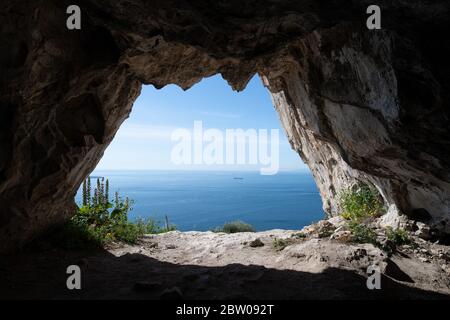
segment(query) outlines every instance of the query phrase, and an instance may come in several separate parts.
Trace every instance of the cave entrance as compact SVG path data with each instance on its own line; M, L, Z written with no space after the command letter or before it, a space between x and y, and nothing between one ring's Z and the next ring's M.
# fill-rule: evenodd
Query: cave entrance
M91 179L103 178L108 179L111 199L115 192L134 201L129 216L131 220L151 218L163 224L172 223L181 231L208 231L232 221L243 221L251 225L258 231L274 229L298 229L324 217L321 198L309 169L291 147L282 128L269 93L258 76L254 76L242 92L234 92L219 74L205 79L186 91L175 85L169 85L161 89L156 89L152 86L144 86L129 118L124 122L93 173ZM82 205L82 187L75 201Z

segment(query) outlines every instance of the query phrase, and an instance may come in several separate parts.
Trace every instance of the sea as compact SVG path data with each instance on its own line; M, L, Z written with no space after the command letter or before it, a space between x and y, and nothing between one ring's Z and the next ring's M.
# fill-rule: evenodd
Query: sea
M296 230L324 218L321 198L312 176L310 172L280 172L275 175L262 175L258 172L204 171L103 171L97 170L90 175L93 186L96 178L102 177L109 180L111 197L117 190L121 197L127 197L133 200L133 208L129 215L130 221L139 218L151 218L161 223L165 222L165 217L181 231L206 231L222 225L227 222L239 220L250 224L258 231L274 229L291 229ZM76 197L76 203L81 204L81 188Z

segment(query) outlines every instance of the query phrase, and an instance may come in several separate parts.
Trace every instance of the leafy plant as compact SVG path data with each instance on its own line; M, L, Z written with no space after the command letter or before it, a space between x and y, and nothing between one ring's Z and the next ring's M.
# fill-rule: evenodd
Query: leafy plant
M406 231L402 229L394 229L391 227L387 227L386 230L386 241L382 244L382 249L390 255L396 252L397 251L399 246L404 245L410 245L415 246L414 242Z
M342 211L341 215L346 219L355 221L359 221L366 218L381 215L384 211L383 202L381 197L376 189L364 184L360 184L343 191L340 195L339 199L339 203Z
M401 229L394 229L391 227L387 227L386 230L386 236L388 241L390 241L398 246L403 245L411 244L412 240L409 235L405 230Z
M352 220L349 224L349 228L352 234L353 241L357 243L370 243L376 246L380 246L377 240L377 235L373 229L366 225L353 221Z
M398 247L402 245L415 245L414 242L406 231L402 229L394 229L388 226L385 230L385 240L381 242L377 240L377 235L373 229L366 225L353 221L349 222L349 228L352 234L353 241L357 243L370 243L379 248L385 252L390 256L396 252Z
M135 243L145 234L152 234L165 232L175 230L175 226L171 225L167 222L165 227L161 227L157 222L152 219L139 219L134 222L128 221L128 215L132 208L133 201L128 198L122 199L116 191L113 204L110 200L109 191L109 181L102 178L97 179L95 188L92 192L91 179L89 176L84 182L82 188L82 204L79 208L75 216L57 232L53 234L53 239L57 239L59 244L69 248L81 248L97 246L101 246L114 241L122 241L128 243Z
M241 232L255 232L255 230L253 226L249 224L245 223L241 221L235 221L227 223L226 223L221 227L217 227L212 230L214 232L234 233Z

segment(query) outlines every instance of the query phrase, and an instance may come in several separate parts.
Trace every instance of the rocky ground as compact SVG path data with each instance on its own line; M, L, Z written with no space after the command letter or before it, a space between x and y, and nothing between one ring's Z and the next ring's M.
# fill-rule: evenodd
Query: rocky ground
M44 251L30 252L0 260L1 298L52 298L187 299L372 299L377 298L400 299L450 299L450 247L412 236L415 244L399 246L397 253L390 256L372 244L357 244L350 242L340 220L334 218L300 230L272 230L263 232L230 234L207 232L183 232L175 231L163 234L145 236L138 245L116 244L105 250L84 252L70 252L48 248ZM71 264L80 265L82 272L82 289L69 291L66 287L66 267ZM369 265L377 265L382 272L380 290L369 290L366 285Z

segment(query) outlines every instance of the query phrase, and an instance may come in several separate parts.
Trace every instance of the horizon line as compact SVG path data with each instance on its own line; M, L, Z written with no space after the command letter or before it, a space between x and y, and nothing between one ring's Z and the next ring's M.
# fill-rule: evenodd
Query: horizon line
M258 173L261 171L258 169L216 169L181 169L161 168L144 168L146 169L138 168L132 168L134 169L128 168L121 169L111 168L102 168L98 169L96 168L91 172L102 171L174 171L193 172L204 171L227 172L253 172ZM286 169L279 169L278 172L311 172L309 168L305 167L306 168Z

